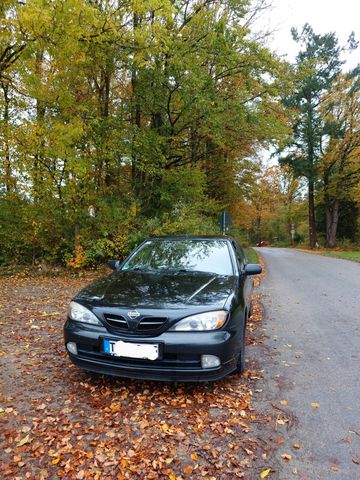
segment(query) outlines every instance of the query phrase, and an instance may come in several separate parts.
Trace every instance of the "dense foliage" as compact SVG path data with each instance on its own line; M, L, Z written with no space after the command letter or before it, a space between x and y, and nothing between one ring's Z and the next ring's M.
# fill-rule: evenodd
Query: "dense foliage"
M252 179L246 185L240 180L260 166L250 165L249 159L260 147L281 141L287 131L287 118L279 95L288 88L286 66L258 41L253 39L248 24L250 12L247 0L222 2L209 0L191 1L158 0L125 2L97 0L30 0L24 3L9 0L2 3L0 40L1 134L0 261L44 259L79 266L111 256L123 256L141 238L148 234L187 233L210 233L218 231L217 220L222 207L231 207L236 219L237 201L243 199Z
M78 267L94 264L109 257L122 257L145 236L174 233L209 234L219 232L218 217L223 208L227 208L233 219L232 232L245 243L266 239L289 243L291 228L296 227L298 240L307 237L304 179L312 186L313 224L317 207L319 229L325 231L335 214L343 208L353 212L350 232L338 221L340 232L356 241L358 182L359 111L349 105L358 102L358 75L340 76L340 52L334 35L316 37L308 26L301 38L308 38L304 54L299 54L297 66L291 68L265 47L262 39L252 33L250 24L256 9L248 0L152 0L148 1L94 0L3 0L0 5L0 263L33 263L44 261ZM298 170L298 156L286 166L265 168L256 155L272 146L286 153L294 147L304 167ZM307 158L304 123L310 114L314 120L310 133L316 140L316 156ZM302 100L309 85L316 93L309 109ZM314 85L314 72L324 64L324 78ZM344 183L352 185L334 202ZM327 76L326 61L331 61L331 78ZM350 152L347 146L350 138L353 146Z

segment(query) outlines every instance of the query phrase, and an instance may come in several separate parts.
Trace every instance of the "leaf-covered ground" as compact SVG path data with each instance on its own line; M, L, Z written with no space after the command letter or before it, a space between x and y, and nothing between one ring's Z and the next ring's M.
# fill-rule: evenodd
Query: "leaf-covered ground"
M251 401L259 373L254 366L242 377L236 374L216 383L200 384L181 384L133 381L99 376L92 376L79 370L70 363L64 350L62 331L67 304L75 292L91 279L87 278L32 276L16 276L0 278L0 318L1 336L0 359L1 365L0 418L1 478L8 479L146 479L257 479L267 466L269 448L259 433L259 426L267 422L267 418L251 409ZM256 342L256 326L262 318L258 302L249 327L248 343Z

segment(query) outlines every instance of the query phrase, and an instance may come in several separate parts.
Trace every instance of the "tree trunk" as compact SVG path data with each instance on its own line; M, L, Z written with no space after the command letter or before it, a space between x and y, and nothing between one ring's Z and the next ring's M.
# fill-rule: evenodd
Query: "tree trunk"
M327 205L325 209L326 213L326 244L327 248L334 248L336 245L337 229L338 225L339 213L339 201L335 199L331 205Z
M131 123L133 127L133 144L136 140L137 131L141 126L141 110L138 97L138 73L135 65L133 65L131 75L132 100ZM135 196L137 196L141 193L142 189L143 179L143 172L141 166L141 160L139 157L137 152L133 150L132 155L132 186ZM134 32L141 22L141 21L137 14L134 13L133 18L133 28ZM136 46L134 43L134 48Z
M314 182L313 180L309 180L308 192L309 214L309 234L310 248L313 249L317 247L318 246L317 239L317 233L315 217L315 211L314 188Z
M32 169L33 195L35 199L39 199L45 195L44 186L44 176L42 171L43 169L42 163L43 159L43 149L45 145L44 139L42 139L34 155L34 160ZM36 116L37 126L42 128L44 123L46 108L44 102L38 97L41 97L41 93L37 94L36 101ZM37 52L35 60L35 72L38 78L41 79L43 72L43 52Z
M9 138L10 130L9 125L10 119L9 106L10 102L9 95L9 86L5 83L1 83L3 91L4 97L4 117L3 115L4 125L4 177L5 189L7 193L13 190L15 186L13 177L12 176L12 172L10 155Z

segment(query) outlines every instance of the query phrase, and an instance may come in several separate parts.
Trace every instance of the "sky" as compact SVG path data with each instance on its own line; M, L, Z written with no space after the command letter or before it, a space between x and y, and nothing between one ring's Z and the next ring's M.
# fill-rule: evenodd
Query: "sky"
M335 31L340 41L341 46L345 44L351 31L355 31L355 38L360 42L360 0L268 0L271 5L270 9L265 11L256 21L254 25L255 29L267 30L273 32L268 41L269 46L280 54L287 55L288 60L294 60L299 46L293 41L290 33L291 27L295 26L300 30L305 23L309 23L313 28L316 33L325 33L331 31ZM345 56L346 61L345 70L353 68L360 62L360 45L358 49Z

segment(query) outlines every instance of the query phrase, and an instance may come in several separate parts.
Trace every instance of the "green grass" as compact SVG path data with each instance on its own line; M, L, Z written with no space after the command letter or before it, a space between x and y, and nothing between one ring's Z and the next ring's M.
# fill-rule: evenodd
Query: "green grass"
M358 262L360 262L360 252L358 251L327 251L325 250L320 252L322 254L326 256L330 256L333 257L346 259Z
M250 264L251 263L258 263L258 255L256 251L252 248L248 247L246 248L244 248L245 254Z

